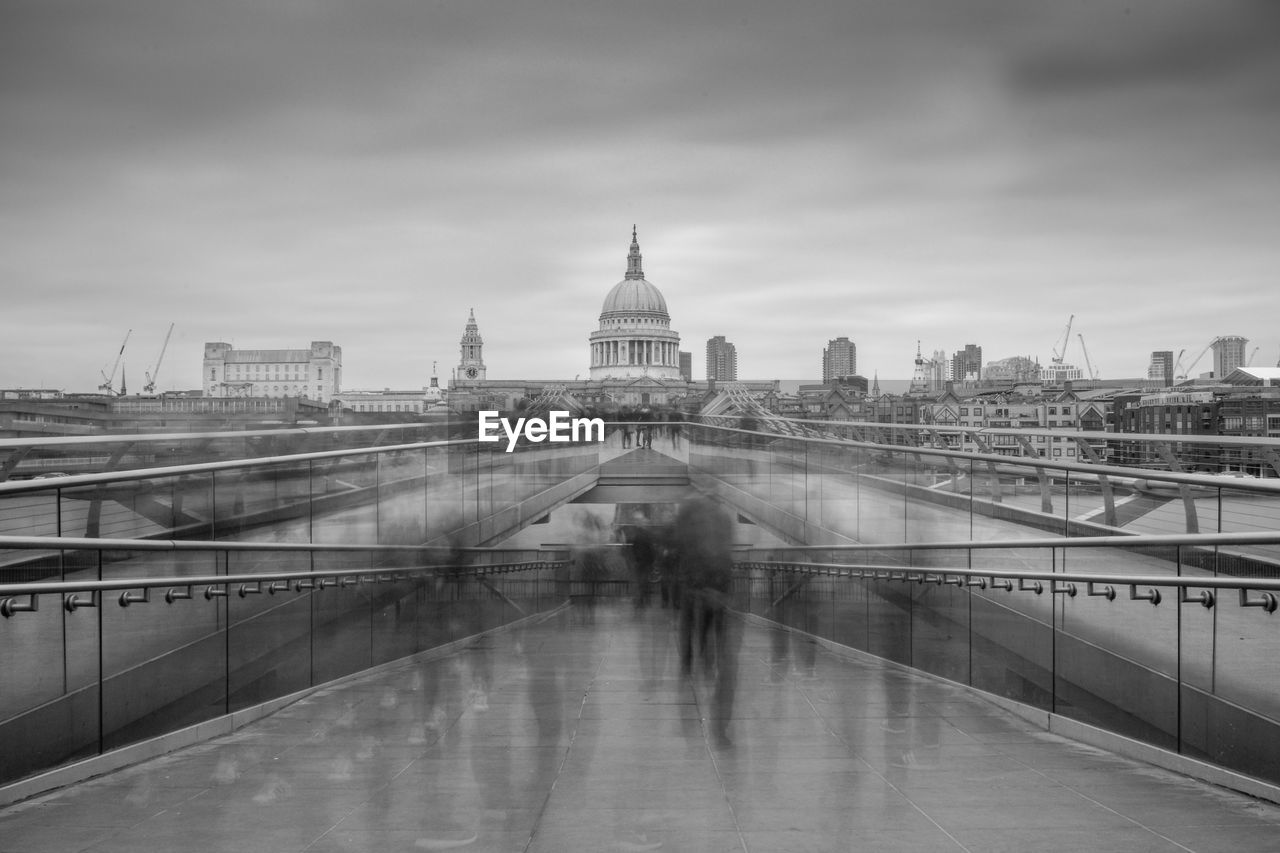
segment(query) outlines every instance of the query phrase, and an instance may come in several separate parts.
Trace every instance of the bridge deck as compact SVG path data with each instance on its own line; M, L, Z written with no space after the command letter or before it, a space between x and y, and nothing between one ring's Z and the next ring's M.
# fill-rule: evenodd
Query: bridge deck
M537 625L498 634L445 658L412 660L331 686L231 735L0 811L0 848L25 851L146 851L150 850L321 851L441 849L535 851L597 850L764 851L994 851L998 850L1209 851L1278 849L1280 808L1043 733L963 690L887 667L845 660L754 626L744 628L729 745L709 736L713 686L702 666L680 675L669 612L617 606L569 610Z

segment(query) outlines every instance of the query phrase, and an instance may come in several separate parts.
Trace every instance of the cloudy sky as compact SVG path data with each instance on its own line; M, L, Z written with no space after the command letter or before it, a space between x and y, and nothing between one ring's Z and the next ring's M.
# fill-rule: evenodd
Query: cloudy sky
M326 339L344 347L345 388L425 386L435 361L447 380L469 308L476 309L491 377L571 378L588 370L587 340L608 289L624 275L632 225L637 224L647 278L661 289L699 376L706 338L721 333L737 344L743 378L814 378L826 340L845 334L857 343L859 373L908 378L918 339L926 353L979 343L987 360L1027 354L1047 362L1075 314L1067 360L1083 364L1077 332L1103 377L1142 376L1152 349L1186 350L1189 363L1215 335L1245 335L1258 366L1280 360L1280 9L1274 1L797 0L789 2L395 0L195 2L184 0L0 0L0 386L93 390L132 328L124 359L131 391L154 365L169 323L176 327L158 379L161 390L199 387L203 342L221 340L242 348L299 348Z

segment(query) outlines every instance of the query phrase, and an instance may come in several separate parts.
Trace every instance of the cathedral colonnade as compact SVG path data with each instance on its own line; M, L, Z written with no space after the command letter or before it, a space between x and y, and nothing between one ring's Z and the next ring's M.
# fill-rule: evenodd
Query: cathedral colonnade
M679 342L638 339L625 339L596 342L591 345L592 354L591 367L618 365L679 366Z

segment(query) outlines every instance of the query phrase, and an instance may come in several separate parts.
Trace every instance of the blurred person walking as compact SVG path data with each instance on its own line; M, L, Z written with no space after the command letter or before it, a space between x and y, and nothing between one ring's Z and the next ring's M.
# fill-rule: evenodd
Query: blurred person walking
M731 517L708 497L696 497L681 505L673 527L672 541L679 591L678 641L682 673L692 673L697 646L697 659L705 674L713 683L710 726L711 735L717 746L732 746L728 733L736 690L738 653L741 642L741 623L730 614L732 571L731 549L733 524Z

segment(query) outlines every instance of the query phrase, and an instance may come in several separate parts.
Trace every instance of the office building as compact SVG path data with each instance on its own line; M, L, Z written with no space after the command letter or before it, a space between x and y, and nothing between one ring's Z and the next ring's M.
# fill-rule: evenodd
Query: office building
M963 350L958 351L951 357L951 372L950 379L957 382L976 381L982 376L982 347L972 344L966 344Z
M1239 336L1230 335L1217 337L1211 345L1214 353L1214 379L1220 379L1226 376L1236 369L1246 366L1246 347L1248 342L1246 338Z
M841 336L828 342L827 347L823 349L822 364L822 377L824 384L844 376L851 376L857 373L856 356L856 345L845 336Z
M1153 351L1147 373L1147 378L1161 387L1168 387L1173 385L1174 377L1174 360L1172 351Z
M736 347L723 336L715 336L707 341L706 350L706 376L707 380L724 381L737 381L737 362Z

